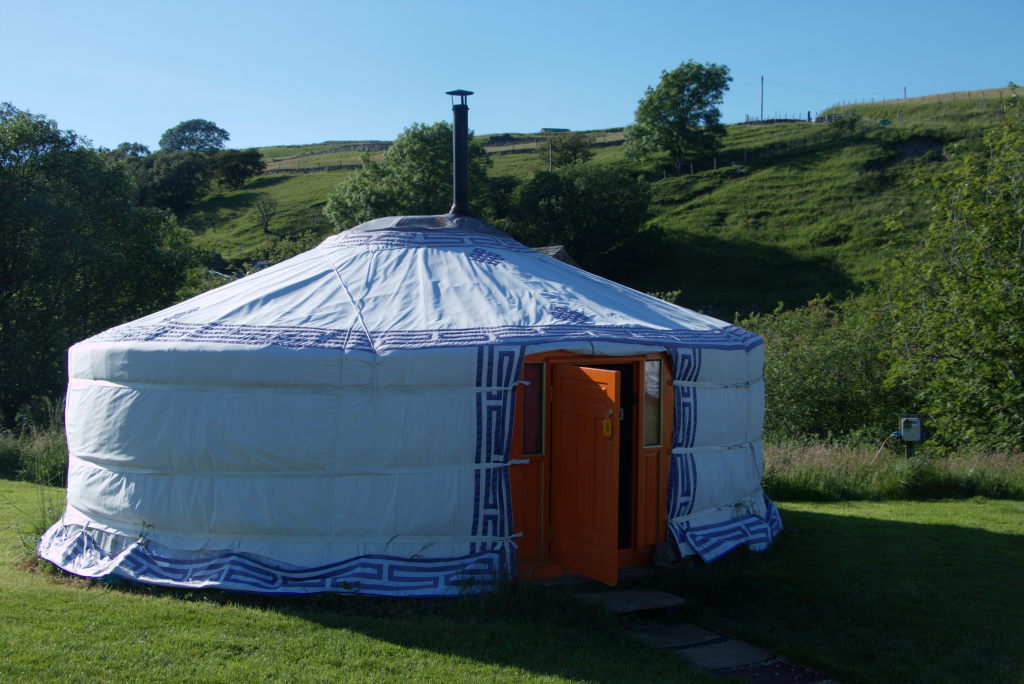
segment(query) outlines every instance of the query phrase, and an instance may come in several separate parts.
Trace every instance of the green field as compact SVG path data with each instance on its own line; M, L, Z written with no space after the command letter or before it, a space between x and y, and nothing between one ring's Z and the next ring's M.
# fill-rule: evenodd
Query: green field
M18 536L40 519L41 491L52 507L63 507L63 490L0 479L0 675L8 681L271 680L308 681L525 681L664 682L716 681L672 655L631 642L612 618L558 590L519 583L494 595L442 601L374 600L358 597L264 598L210 591L159 590L125 585L105 586L45 570ZM737 552L709 566L664 571L632 585L662 588L687 598L686 618L770 649L843 682L1019 682L1024 674L1024 651L1020 650L1024 599L1024 501L976 500L913 502L780 503L786 530L767 554Z
M15 682L85 681L186 681L233 682L262 680L311 682L484 681L715 682L670 654L657 652L629 640L609 617L559 591L538 592L522 588L506 595L445 601L375 600L357 597L263 598L219 592L164 591L97 584L41 570L26 560L30 555L17 533L38 518L39 486L0 479L0 680ZM49 488L47 496L62 508L63 490Z
M955 94L832 108L829 113L856 114L858 118L835 123L788 122L759 125L729 125L723 148L712 157L697 160L678 177L665 173L665 159L639 163L625 160L623 145L595 147L591 164L620 164L651 180L653 191L650 223L663 228L668 239L663 259L626 279L626 284L648 291L680 292L678 303L729 318L736 312L773 308L779 301L794 307L821 293L841 296L859 291L874 279L886 258L887 243L895 237L897 245L908 236L890 236L885 231L885 219L896 214L912 229L925 221L925 207L917 199L911 180L938 170L955 145L976 146L984 129L1000 120L1005 90L973 93L971 99ZM326 197L350 171L264 175L236 191L215 190L185 218L200 247L235 260L253 260L276 239L311 229L326 235L334 230L321 215ZM486 147L491 152L512 148L531 150L522 154L492 154L491 176L512 176L522 183L548 165L535 151L540 134L508 134L512 138ZM264 148L265 158L278 166L291 164L293 168L353 162L361 153L332 151L343 143ZM264 235L248 211L261 193L275 198L282 209L271 224L271 235ZM593 132L599 142L622 140L621 129ZM476 140L486 144L493 136L479 134Z

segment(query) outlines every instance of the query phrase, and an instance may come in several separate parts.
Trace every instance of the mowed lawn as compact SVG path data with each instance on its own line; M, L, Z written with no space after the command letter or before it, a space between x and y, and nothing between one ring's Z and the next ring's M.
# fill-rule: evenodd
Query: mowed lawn
M628 639L611 619L594 607L580 605L565 592L518 591L500 598L425 601L330 597L315 599L263 598L217 592L151 591L144 588L109 587L23 567L27 552L18 535L39 517L39 486L0 479L0 682L214 681L241 682L261 680L307 682L468 681L715 682L673 655L657 652ZM50 499L62 507L63 490L49 489Z
M18 535L40 517L39 487L0 479L0 681L252 680L323 681L715 681L676 657L632 643L614 621L591 606L579 604L564 591L519 584L498 596L427 602L341 597L290 599L105 586L25 567L27 552ZM1024 671L1024 501L973 500L915 502L779 503L787 530L766 555L738 552L712 565L660 572L640 583L684 595L691 620L770 648L842 682L1022 682ZM63 490L48 489L51 502L62 507Z
M734 553L714 564L659 576L661 587L689 598L692 619L784 654L844 682L893 682L897 683L1024 682L1024 502L977 498L965 500L813 503L780 503L785 529L775 546L762 556L747 552Z

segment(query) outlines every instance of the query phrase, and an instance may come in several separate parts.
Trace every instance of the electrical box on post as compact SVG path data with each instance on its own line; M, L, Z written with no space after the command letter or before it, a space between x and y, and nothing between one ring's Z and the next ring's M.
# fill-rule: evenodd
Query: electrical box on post
M922 420L920 415L902 415L899 419L899 430L900 438L905 442L920 442L923 438Z

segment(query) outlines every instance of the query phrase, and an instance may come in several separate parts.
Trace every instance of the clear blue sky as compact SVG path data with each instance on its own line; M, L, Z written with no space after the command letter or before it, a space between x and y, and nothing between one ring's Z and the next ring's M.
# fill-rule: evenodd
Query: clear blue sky
M760 112L760 77L764 76L764 115L805 115L836 103L909 96L1007 86L1008 81L1024 83L1024 0L764 0L703 2L696 0L428 0L159 0L111 1L0 0L0 100L49 117L104 147L135 140L156 149L161 132L185 119L210 119L231 133L230 147L362 139L392 139L411 123L450 119L450 101L443 92L458 88L473 90L469 124L478 133L528 132L551 126L583 130L628 125L645 87L656 84L661 72L690 59L727 65L734 79L721 110L727 124Z

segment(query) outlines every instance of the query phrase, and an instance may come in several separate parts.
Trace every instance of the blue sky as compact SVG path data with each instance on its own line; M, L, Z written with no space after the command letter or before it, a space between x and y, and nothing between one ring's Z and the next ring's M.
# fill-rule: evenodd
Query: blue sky
M478 133L528 132L551 126L583 130L628 125L645 87L656 84L661 72L690 59L727 65L734 79L721 110L727 124L760 112L760 77L764 76L764 115L806 115L840 102L911 96L1006 86L1009 81L1024 83L1024 0L789 0L734 1L662 0L441 0L418 2L411 0L164 0L108 1L0 0L0 100L52 118L103 147L134 140L156 148L161 132L185 119L209 118L231 133L230 147L361 139L393 139L408 124L449 119L450 101L443 92L457 88L472 89L470 125Z

